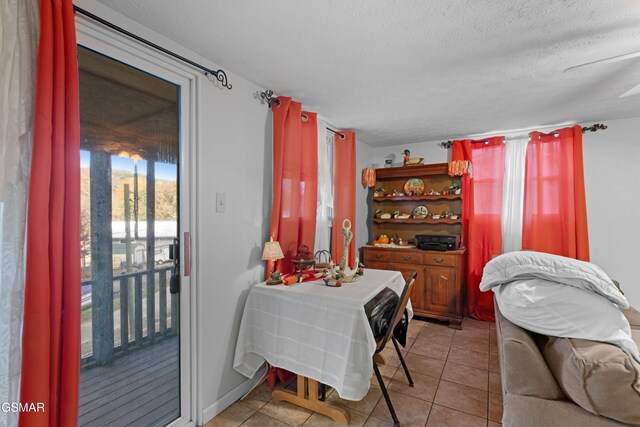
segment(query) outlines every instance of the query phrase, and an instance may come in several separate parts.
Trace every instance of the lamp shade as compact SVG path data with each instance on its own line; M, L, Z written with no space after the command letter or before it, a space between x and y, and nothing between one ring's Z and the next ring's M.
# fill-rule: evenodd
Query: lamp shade
M273 261L278 260L284 258L284 256L280 246L279 242L271 240L268 242L266 242L264 248L262 256L262 260Z

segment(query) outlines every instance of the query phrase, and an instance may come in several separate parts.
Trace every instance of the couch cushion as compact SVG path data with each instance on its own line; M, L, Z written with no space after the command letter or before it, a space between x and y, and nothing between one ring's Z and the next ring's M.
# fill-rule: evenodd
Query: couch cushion
M508 394L505 398L502 422L502 426L534 427L623 427L627 425L608 418L595 415L584 410L573 402L565 400L548 400L527 396Z
M564 395L554 378L536 344L533 334L512 323L503 316L496 304L495 310L500 362L501 375L504 392L536 397L546 399L563 399Z
M557 382L567 396L587 411L625 423L640 426L640 365L634 359L612 344L579 339L551 337L540 337L539 341L542 352ZM639 334L634 334L634 340L640 339Z
M630 308L623 310L622 311L624 315L627 319L632 329L640 329L640 312L631 306ZM640 344L637 340L636 343L640 346Z

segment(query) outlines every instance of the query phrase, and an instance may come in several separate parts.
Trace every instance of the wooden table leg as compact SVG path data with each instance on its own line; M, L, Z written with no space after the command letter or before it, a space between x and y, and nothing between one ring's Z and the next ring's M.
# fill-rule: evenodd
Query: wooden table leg
M350 414L345 408L319 400L318 391L318 381L298 375L297 382L297 394L285 389L275 389L272 393L272 399L279 401L285 401L321 414L328 416L338 423L345 425L349 424Z

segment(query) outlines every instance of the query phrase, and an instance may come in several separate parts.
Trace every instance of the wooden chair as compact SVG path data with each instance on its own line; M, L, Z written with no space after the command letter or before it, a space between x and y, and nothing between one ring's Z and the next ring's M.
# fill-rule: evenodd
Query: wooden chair
M399 345L393 335L394 330L402 318L414 285L417 272L413 272L407 280L392 317L393 321L384 336L376 341L376 349L373 358L373 368L380 387L395 424L397 426L399 426L399 422L382 377L375 361L377 355L383 351L388 341L391 340L394 346L408 380L410 386L413 387L414 383L411 377L407 366L401 353Z

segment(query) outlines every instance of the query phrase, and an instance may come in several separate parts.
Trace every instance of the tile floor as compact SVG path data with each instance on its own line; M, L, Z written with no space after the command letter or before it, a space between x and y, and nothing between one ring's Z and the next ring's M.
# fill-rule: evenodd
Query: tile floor
M434 427L438 426L465 427L481 426L488 427L499 426L502 418L502 394L494 323L464 319L462 331L455 331L442 324L417 320L411 322L404 356L415 384L413 388L409 387L392 344L388 345L384 352L387 364L379 367L402 426ZM271 401L269 388L263 383L244 399L236 402L208 423L205 427L247 427L254 426L267 427L332 426L336 425L331 419L285 402ZM371 427L393 426L392 419L377 382L373 376L369 394L362 400L357 402L342 400L333 390L327 397L328 401L344 405L350 409L351 421L349 425Z

